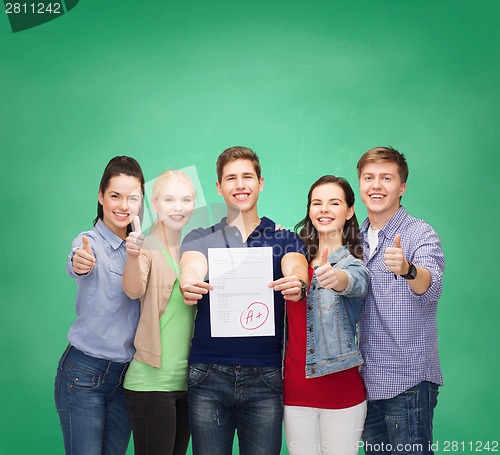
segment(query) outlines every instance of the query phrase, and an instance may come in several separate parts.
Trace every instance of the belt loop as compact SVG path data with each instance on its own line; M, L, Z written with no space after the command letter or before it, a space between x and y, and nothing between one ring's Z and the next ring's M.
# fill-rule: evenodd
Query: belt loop
M73 348L71 344L68 344L68 345L63 353L59 362L59 368L62 368L62 366L64 363L71 349Z
M122 371L120 377L120 384L123 384L124 382L124 377L128 369L129 363L125 363L122 369Z

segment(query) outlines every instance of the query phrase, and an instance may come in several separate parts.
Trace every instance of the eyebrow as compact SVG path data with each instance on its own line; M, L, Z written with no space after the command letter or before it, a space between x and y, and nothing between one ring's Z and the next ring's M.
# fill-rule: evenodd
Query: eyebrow
M256 174L252 172L245 172L240 175L245 176L255 176L256 178ZM234 173L232 174L230 174L223 176L223 180L224 179L232 177L235 177L239 174Z
M140 191L136 194L137 193L131 193L127 196L130 197L142 197L142 193ZM109 190L109 193L112 194L120 196L123 196L123 194L117 191L113 190Z
M327 200L329 201L327 202L336 201L343 202L342 199L338 198L332 198ZM311 203L314 202L323 202L321 201L323 200L315 198L317 199L313 199L312 198Z
M389 172L383 172L379 173L373 172L366 172L361 175L363 176L371 176L376 175L387 176L392 176L397 175Z
M177 197L184 198L188 197L191 198L194 196L191 194L187 194L180 196L176 196L172 194L164 194L160 196L163 197L169 197L175 198Z

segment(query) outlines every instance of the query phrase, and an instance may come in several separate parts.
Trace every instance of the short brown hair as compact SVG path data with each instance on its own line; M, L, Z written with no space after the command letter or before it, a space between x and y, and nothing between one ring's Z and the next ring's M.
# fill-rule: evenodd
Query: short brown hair
M393 148L389 146L390 147L376 147L369 150L361 156L357 164L358 179L360 178L362 169L365 165L374 163L379 161L394 162L398 165L398 172L402 183L404 183L408 180L409 171L406 159L404 155Z
M261 177L261 168L259 158L255 152L249 148L241 146L233 146L223 151L219 156L216 165L216 170L219 184L221 183L223 171L225 165L231 162L236 160L241 159L249 160L253 165L258 179L262 178Z

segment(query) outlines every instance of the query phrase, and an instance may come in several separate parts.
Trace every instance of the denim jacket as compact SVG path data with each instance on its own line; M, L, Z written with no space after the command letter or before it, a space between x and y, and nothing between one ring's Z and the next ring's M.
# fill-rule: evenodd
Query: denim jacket
M341 269L347 274L348 282L346 287L343 291L339 292L321 287L314 272L307 300L307 340L306 363L306 377L311 378L345 370L363 364L363 359L355 341L356 331L356 325L368 290L369 280L369 272L361 260L355 258L349 251L347 247L343 246L329 255L328 260L334 268Z

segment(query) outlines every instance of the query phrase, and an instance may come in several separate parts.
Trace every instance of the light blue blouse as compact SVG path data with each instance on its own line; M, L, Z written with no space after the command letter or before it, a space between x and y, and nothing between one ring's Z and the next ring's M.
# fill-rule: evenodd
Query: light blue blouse
M78 288L75 307L78 317L71 327L68 336L68 341L76 348L93 357L124 363L131 360L135 351L133 345L134 338L139 318L140 308L139 300L132 300L124 293L122 285L122 277L126 259L125 241L114 234L100 219L94 229L80 234L73 242L73 248L68 258L66 269L68 275L76 280ZM72 268L72 260L75 250L82 246L82 235L86 235L96 260L94 268L86 275L76 275Z

